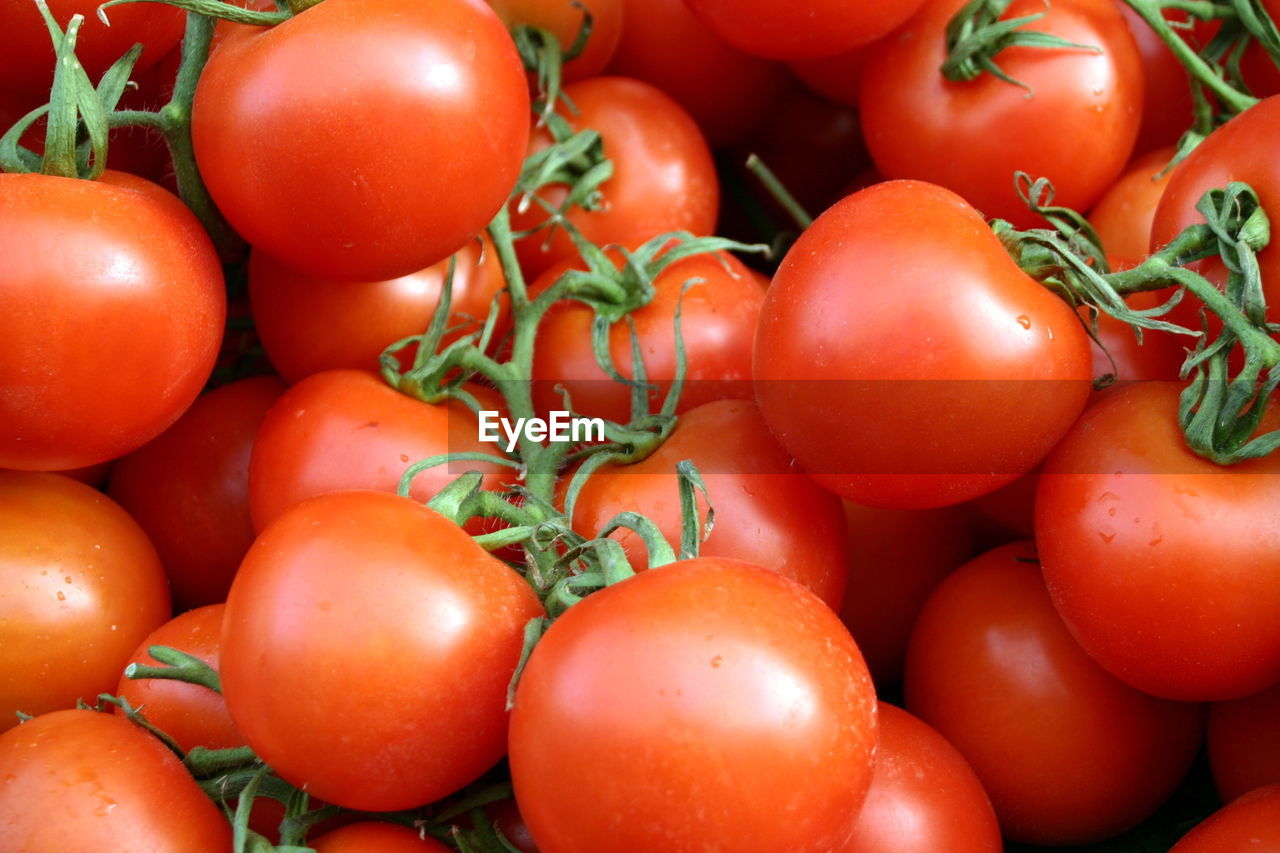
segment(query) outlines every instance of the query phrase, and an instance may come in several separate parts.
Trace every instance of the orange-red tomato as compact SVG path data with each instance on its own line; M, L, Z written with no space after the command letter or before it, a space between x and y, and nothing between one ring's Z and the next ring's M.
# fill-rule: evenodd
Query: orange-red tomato
M1280 849L1280 785L1269 785L1240 798L1216 812L1185 836L1171 849L1170 853L1250 853L1257 851Z
M1280 685L1276 685L1251 696L1212 704L1210 708L1207 738L1208 754L1216 786L1224 802L1228 802L1256 788L1280 782Z
M408 827L394 824L369 821L364 821L327 832L307 842L317 853L447 853L452 849L430 837L424 837L417 831Z

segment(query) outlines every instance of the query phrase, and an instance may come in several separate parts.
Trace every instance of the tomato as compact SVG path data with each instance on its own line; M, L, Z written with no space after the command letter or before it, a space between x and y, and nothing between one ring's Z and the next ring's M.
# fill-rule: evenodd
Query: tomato
M196 161L214 199L229 221L253 246L310 275L370 281L404 276L446 258L474 237L505 202L520 172L528 138L529 104L524 71L513 44L497 16L480 0L328 0L271 29L245 28L224 38L200 77L191 116Z
M292 270L264 254L255 251L249 261L249 292L256 328L273 366L287 381L294 382L319 371L340 368L377 370L381 351L400 339L427 331L440 297L449 260L396 279L358 283L313 276ZM453 257L457 258L451 293L450 332L443 337L445 344L482 329L494 298L506 285L496 252L487 238L467 245ZM504 297L495 341L505 329L507 303Z
M741 263L726 253L695 255L673 263L654 279L654 299L629 315L639 342L646 380L657 389L650 392L650 407L659 409L676 376L675 312L679 308L687 365L678 411L682 413L714 400L750 398L753 339L765 293ZM541 413L564 409L564 399L557 386L568 390L575 412L627 424L631 419L631 388L615 381L599 367L593 351L591 330L595 311L583 303L565 299L550 309L539 329L532 370L534 404ZM612 360L623 376L634 377L630 325L626 319L612 325L609 337ZM555 266L534 284L535 291L551 286L568 265Z
M847 572L844 527L840 501L799 472L768 431L755 404L749 401L720 401L703 405L682 416L671 436L650 457L631 465L609 466L593 474L580 493L574 511L574 527L585 535L593 535L620 512L635 511L653 520L677 552L681 542L681 519L676 464L689 459L702 475L716 519L710 535L701 546L700 555L756 562L804 585L835 610L843 599ZM614 536L622 542L635 569L646 568L648 555L640 537L628 530ZM700 499L700 517L705 517L705 502Z
M334 370L314 374L291 388L268 411L257 434L249 467L249 503L255 529L260 531L295 504L320 494L357 489L396 492L401 475L411 464L428 457L453 452L500 453L497 445L480 443L476 419L461 401L432 407L397 392L372 374L353 370ZM413 480L412 497L424 502L459 475L473 468L490 474L486 481L496 487L499 475L514 473L496 464L460 463L440 466L422 472ZM485 401L493 398L482 389L470 389Z
M1280 782L1280 705L1280 685L1276 685L1251 696L1213 704L1210 709L1207 737L1208 752L1216 787L1223 800L1228 802L1258 787Z
M772 106L790 85L786 71L780 64L761 59L730 46L700 21L682 0L647 0L623 5L625 23L618 49L607 73L632 78L652 84L676 100L693 117L714 148L738 140L768 117Z
M971 538L966 515L960 507L925 510L876 509L842 501L847 524L848 581L840 614L859 647L878 686L900 683L910 633L919 610L938 583L971 555Z
M1026 542L1004 545L977 558L950 575L933 593L916 622L908 653L905 686L907 708L941 733L965 756L985 786L1007 838L1038 844L1080 844L1108 838L1135 824L1155 810L1181 781L1199 748L1204 716L1202 707L1157 699L1134 690L1107 674L1079 648L1056 613L1036 567L1034 549Z
M1142 66L1133 38L1113 0L1072 0L1047 7L1039 0L1015 0L1001 18L1046 14L1025 27L1102 49L1100 53L1071 49L1017 48L995 58L1007 74L1031 87L1035 95L986 73L965 84L949 81L938 71L945 58L945 27L965 0L929 0L911 22L873 50L864 69L861 94L862 116L868 147L879 171L888 178L914 178L935 182L956 191L988 217L1005 218L1024 228L1041 224L1014 191L1015 170L1050 179L1057 190L1056 203L1084 210L1120 175L1134 147L1143 104Z
M16 723L15 711L33 715L73 706L79 697L92 702L98 693L112 690L133 648L151 631L170 617L169 596L161 563L141 528L118 506L95 489L55 474L0 471L0 692L0 732Z
M326 833L307 842L318 853L390 853L446 853L452 849L432 838L424 837L410 827L372 821L366 821L352 824Z
M789 63L789 67L808 88L828 99L855 108L859 106L862 72L869 54L868 48L860 48L832 56Z
M967 505L974 525L975 539L981 550L988 550L993 547L1019 539L1029 538L1034 535L1034 501L1040 470L1039 467L998 490L982 496ZM1097 353L1095 348L1095 371Z
M1139 154L1175 144L1192 125L1194 119L1191 89L1187 73L1175 55L1146 22L1124 0L1117 0L1116 4L1124 15L1140 55L1144 82L1144 96L1139 134L1134 151ZM1164 17L1176 26L1186 26L1189 16L1174 10L1163 10ZM1194 45L1197 40L1189 34L1183 37ZM1204 45L1196 45L1197 51Z
M951 853L1000 853L1003 849L1000 831L992 806L976 775L960 753L932 728L907 712L889 704L879 704L880 741L871 786L851 840L838 849L841 853L934 853L943 849Z
M499 760L506 750L506 690L520 654L525 623L543 613L535 593L521 576L479 547L462 529L411 499L375 492L347 492L321 496L287 511L258 537L241 567L229 594L222 636L222 684L232 718L252 749L287 780L334 804L361 810L393 810L422 805L458 790Z
M554 622L534 650L517 686L510 730L510 768L521 811L539 848L550 853L731 850L746 853L784 850L801 853L833 850L848 835L869 783L876 735L874 690L856 646L834 614L807 590L773 572L734 560L700 558L639 574L579 601ZM590 809L568 792L590 792Z
M225 312L224 283L216 253L194 216L172 194L131 175L109 173L107 179L94 182L34 174L0 174L0 328L0 467L39 470L76 468L107 461L132 451L168 427L195 398L213 368Z
M694 120L677 103L657 89L639 81L615 77L599 77L565 86L564 92L578 111L565 117L574 130L593 129L601 133L605 154L613 163L613 176L601 186L601 209L590 211L575 207L565 218L589 240L601 246L612 244L633 247L665 232L687 231L700 236L714 232L719 203L719 187L709 149ZM578 252L562 229L556 229L549 238L544 229L517 242L521 265L529 278L534 278L560 259L576 257ZM535 202L524 214L513 210L512 223L517 230L531 229L547 221L545 212ZM554 184L538 192L551 205L562 204L566 188ZM546 130L538 130L529 144L536 151L551 144Z
M108 11L110 27L97 17L98 3L84 0L47 0L48 8L64 30L74 14L84 18L75 46L75 54L95 85L103 73L136 43L143 43L144 49L135 66L135 71L144 71L159 60L178 43L184 33L185 15L178 9L158 4L113 7ZM56 62L51 36L36 5L25 0L0 0L0 18L6 25L0 32L0 55L6 58L0 76L0 88L48 99Z
M1249 853L1280 848L1280 785L1270 785L1240 798L1216 812L1180 840L1169 853Z
M1166 170L1175 153L1173 148L1165 147L1150 152L1134 160L1123 175L1100 197L1089 213L1089 220L1097 232L1113 269L1127 269L1137 266L1148 257L1155 212L1173 171Z
M167 572L176 604L181 609L224 601L233 576L254 536L248 500L248 470L254 439L266 413L286 387L276 376L261 376L240 380L204 394L168 431L114 465L108 493L138 521L155 545Z
M246 743L233 724L222 695L203 686L167 679L130 679L122 675L115 691L116 695L126 700L135 708L142 710L148 722L170 735L185 752L199 745L211 750L242 746ZM194 656L215 670L219 669L220 635L225 609L225 604L213 604L185 612L160 626L141 642L126 664L161 666L148 652L151 646L167 646Z
M1083 407L1090 388L1088 339L1071 309L1021 271L972 207L945 189L918 181L878 183L843 200L824 213L794 244L775 275L761 313L754 356L755 393L769 427L806 472L827 488L857 503L886 507L923 508L957 503L991 491L1031 469L1064 434Z
M1047 461L1036 497L1036 535L1050 592L1070 631L1090 655L1116 677L1153 695L1191 701L1230 699L1257 692L1280 679L1280 568L1280 515L1280 458L1276 455L1223 468L1190 452L1177 423L1178 383L1141 383L1110 394L1088 410ZM1268 418L1271 430L1280 425L1274 406Z
M908 19L921 4L920 0L875 0L868 2L849 3L844 0L800 0L794 3L779 3L774 0L686 0L687 5L710 27L729 43L749 53L773 59L797 60L829 56L866 44L885 35Z
M232 847L231 827L211 800L206 797L171 750L143 729L115 715L85 710L66 710L43 715L0 735L0 848L21 853L96 853L103 850L160 851L167 853L224 853Z
M527 24L550 31L557 39L562 49L567 50L574 45L588 12L591 17L591 30L589 38L581 54L564 64L562 72L564 82L570 82L598 75L603 71L616 51L624 29L624 0L518 0L486 0L509 28Z

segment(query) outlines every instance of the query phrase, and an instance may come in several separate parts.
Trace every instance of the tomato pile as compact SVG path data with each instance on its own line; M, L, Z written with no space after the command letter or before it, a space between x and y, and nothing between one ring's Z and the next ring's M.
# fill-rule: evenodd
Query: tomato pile
M1268 218L1280 210L1280 4L1271 0L244 0L0 1L0 526L0 852L329 853L974 853L1052 849L1193 853L1280 850L1280 451L1280 256Z

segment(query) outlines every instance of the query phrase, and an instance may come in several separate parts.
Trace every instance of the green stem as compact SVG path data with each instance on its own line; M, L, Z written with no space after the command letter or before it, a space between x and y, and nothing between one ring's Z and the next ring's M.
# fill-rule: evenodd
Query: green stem
M790 192L785 186L757 155L753 153L747 158L746 168L754 174L802 230L807 229L813 222L813 218Z

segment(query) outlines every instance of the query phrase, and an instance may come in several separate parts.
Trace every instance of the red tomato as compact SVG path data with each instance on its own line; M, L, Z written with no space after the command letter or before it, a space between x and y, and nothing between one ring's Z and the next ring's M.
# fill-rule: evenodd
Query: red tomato
M594 212L575 207L566 218L596 245L638 246L653 237L672 231L687 231L700 236L714 232L719 203L719 187L709 149L694 120L677 103L657 89L639 81L615 77L599 77L569 85L563 90L578 111L565 117L574 130L595 129L602 135L605 154L613 163L613 176L601 186L602 207ZM535 277L559 260L577 256L577 250L562 229L556 229L548 240L545 229L516 243L522 267L528 277ZM546 221L546 214L535 202L524 214L513 211L512 226L520 230L531 229ZM566 189L553 185L538 194L552 205L561 205ZM545 130L538 130L529 144L532 150L544 149L551 141Z
M135 66L135 71L144 71L159 60L178 43L184 33L185 15L178 9L158 4L149 4L114 7L108 11L110 27L97 17L98 3L85 0L47 0L50 11L64 30L74 14L84 18L75 46L76 55L95 85L103 73L136 43L144 43L144 50ZM0 88L48 98L56 62L52 40L43 18L35 4L26 0L0 0L0 19L6 23L0 31L0 53L5 59L0 76Z
M700 555L752 561L792 579L818 595L829 607L838 608L844 596L846 572L844 524L839 499L794 469L794 464L769 433L755 405L749 401L721 401L700 406L682 417L669 439L644 461L624 466L610 466L593 474L579 495L574 512L574 526L585 535L593 535L617 514L626 511L638 512L655 522L675 549L680 547L681 521L676 466L682 460L691 460L703 477L716 518L711 534L701 546ZM648 565L646 548L638 535L625 530L615 536L624 544L633 566L639 570ZM705 517L705 503L700 497L700 517Z
M1280 684L1251 696L1213 704L1210 709L1207 738L1208 752L1216 787L1224 802L1228 802L1256 788L1280 782Z
M311 275L369 281L399 277L424 268L459 250L489 222L514 187L528 143L529 100L523 68L512 42L496 15L480 0L328 0L271 29L243 28L224 39L201 74L191 118L196 159L212 196L233 226L255 247Z
M429 456L462 451L499 453L497 446L479 442L477 420L461 401L433 407L399 393L370 373L352 370L334 370L314 374L291 388L269 410L256 437L249 469L249 504L255 528L260 531L294 505L312 496L361 488L395 493L402 473L412 464ZM412 497L424 502L459 475L471 469L484 470L495 487L500 475L515 473L496 464L460 463L429 468L413 480ZM485 389L472 389L473 393L487 401Z
M92 702L99 693L112 690L133 648L151 631L170 617L169 596L161 563L143 531L121 508L95 489L59 475L0 470L0 714L0 732L15 724L17 711L33 715L73 706L79 697Z
M851 3L846 0L800 0L794 3L780 3L775 0L685 0L688 6L710 27L729 43L749 53L773 59L798 60L834 55L868 43L885 35L908 19L921 4L921 0L879 0Z
M196 219L176 198L153 184L121 172L95 182L31 174L0 174L0 346L0 467L39 470L76 468L107 461L134 450L169 426L192 403L212 369L225 314L224 282L216 253Z
M944 28L965 0L930 0L910 23L871 52L863 74L861 105L867 143L878 170L888 178L914 178L935 182L956 191L988 217L1000 217L1026 228L1040 223L1014 191L1015 170L1050 179L1057 190L1057 203L1083 211L1121 174L1134 146L1141 115L1143 91L1141 61L1132 37L1113 0L1069 0L1046 7L1041 0L1014 0L1002 18L1045 14L1025 27L1103 49L1101 53L1069 49L1016 49L995 59L1008 74L1032 87L1035 96L988 73L966 84L949 81L938 71L946 56Z
M1145 86L1139 135L1134 150L1136 154L1175 144L1194 122L1193 105L1188 75L1179 60L1148 24L1124 0L1117 0L1116 4L1124 15L1139 52ZM1164 10L1163 14L1169 21L1185 25L1190 16L1175 10ZM1194 45L1198 40L1189 32L1184 38Z
M65 710L44 715L0 735L0 849L22 853L96 853L103 850L160 851L167 853L224 853L232 847L231 827L211 800L203 793L171 750L143 729L115 715L85 710Z
M965 756L986 788L1007 838L1038 844L1080 844L1112 837L1150 814L1176 788L1198 750L1203 729L1203 707L1160 700L1134 690L1107 674L1079 648L1056 613L1035 565L1035 550L1025 542L1010 544L984 554L953 573L935 590L917 620L908 654L905 685L907 708L937 729Z
M222 636L222 683L233 720L255 752L289 781L334 804L362 810L393 810L422 805L458 790L498 761L506 751L506 690L520 654L524 625L543 611L532 589L520 575L476 545L464 531L411 499L375 492L344 492L308 500L280 517L256 539L230 590Z
M448 259L418 272L390 280L361 283L311 276L288 268L263 253L254 252L249 261L249 292L255 326L273 366L290 383L320 371L341 368L377 370L381 352L395 341L427 331L439 300L448 266ZM450 328L458 327L444 337L445 344L482 329L494 298L506 285L497 254L487 238L469 244L453 256L457 259L451 293ZM496 341L505 328L506 299L495 335Z
M624 29L624 0L521 0L486 0L510 29L525 24L551 31L565 51L576 42L587 12L591 15L591 30L589 38L581 54L564 65L562 70L563 80L569 82L598 75L603 71L616 51Z
M114 693L143 712L148 722L172 737L185 752L199 745L208 749L219 749L243 746L245 741L233 724L222 695L203 686L167 679L130 679L122 675ZM219 667L220 634L225 610L224 604L212 604L186 612L163 624L144 639L126 663L152 666L160 666L147 649L156 645L171 647L200 659L216 671Z
M673 263L654 279L654 299L629 315L639 341L647 381L657 388L650 393L651 408L659 409L676 375L675 311L680 307L687 366L678 412L685 412L714 400L750 398L753 339L765 293L741 263L726 253L695 255ZM593 308L579 302L565 299L549 311L539 329L532 370L534 404L541 413L564 409L564 399L556 387L567 389L576 413L625 423L631 420L631 388L610 378L598 365L592 347ZM624 376L634 377L630 326L626 320L615 323L610 330L610 346L613 362ZM555 266L534 284L535 291L549 287L569 265ZM687 289L684 284L699 279Z
M879 704L880 739L871 786L857 822L853 837L839 849L840 853L938 853L1000 853L1003 849L999 825L989 800L977 776L961 754L938 733L916 717L890 704Z
M254 439L267 411L286 388L276 376L258 376L224 385L202 396L168 431L114 465L108 493L138 521L155 545L170 580L175 602L180 609L223 601L235 572L255 535L249 511L248 470Z
M1191 701L1230 699L1257 692L1280 679L1280 568L1280 514L1280 455L1222 468L1190 452L1177 423L1178 383L1141 383L1109 394L1088 410L1047 461L1036 497L1036 536L1053 602L1081 646L1109 672L1135 687L1158 696ZM1272 408L1269 428L1280 426L1280 410Z
M847 523L848 581L840 614L860 648L878 687L900 683L910 633L919 610L938 583L972 554L968 520L961 507L926 510L877 509L842 501Z
M1270 785L1240 798L1216 812L1180 840L1169 853L1247 853L1280 849L1280 785Z
M818 483L855 502L888 507L923 508L957 503L991 491L1033 468L1070 426L1083 407L1090 386L1088 339L1071 309L1020 270L974 209L953 193L923 182L902 181L878 184L846 198L823 214L794 244L776 273L762 309L754 356L755 391L766 421L783 446Z
M789 63L791 69L808 88L828 99L855 108L859 107L862 72L870 51L864 47L832 56Z
M540 850L561 853L653 853L690 853L718 848L742 853L831 851L848 835L870 781L876 732L874 691L856 646L833 613L808 591L775 573L734 560L701 558L643 573L589 596L555 621L534 650L518 684L510 727L510 766L520 809ZM566 792L590 792L590 809Z
M676 100L696 121L714 148L738 140L762 121L790 83L784 67L731 47L699 20L682 0L633 0L624 5L625 24L618 49L608 73L649 82Z
M447 853L452 849L432 838L423 836L409 827L372 821L366 821L349 825L326 833L307 842L317 853Z
M980 497L968 505L974 526L975 540L981 551L1019 539L1031 538L1034 534L1034 501L1040 471L1038 467L1027 474L996 491ZM1097 353L1095 347L1095 371Z
M1124 174L1100 197L1089 213L1089 220L1100 237L1109 261L1114 269L1128 269L1136 266L1148 258L1153 223L1157 207L1172 175L1172 170L1165 171L1175 153L1172 147L1163 147L1135 159Z

